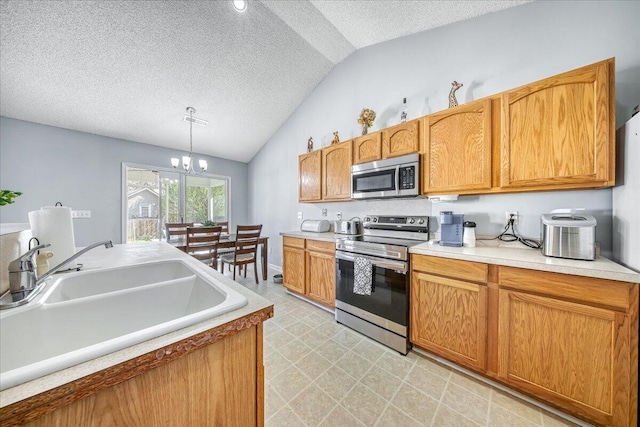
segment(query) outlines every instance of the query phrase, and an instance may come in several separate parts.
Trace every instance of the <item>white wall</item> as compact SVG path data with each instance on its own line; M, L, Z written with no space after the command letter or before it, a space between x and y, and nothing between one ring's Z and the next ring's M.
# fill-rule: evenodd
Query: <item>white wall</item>
M471 101L608 58L616 56L616 78L617 120L620 125L630 116L631 109L640 101L640 27L636 24L640 11L640 1L597 1L555 2L537 1L489 15L376 45L357 51L337 66L287 120L249 164L249 220L265 224L263 231L271 237L273 250L270 260L273 264L281 264L281 246L280 231L299 229L296 213L303 210L305 218L321 218L321 208L327 208L331 220L339 210L347 217L372 213L437 215L440 210L454 210L476 220L479 234L495 234L503 228L505 210L519 210L523 217L518 230L527 237L537 237L539 233L539 215L554 208L569 207L585 207L598 218L597 235L605 255L611 250L611 189L462 197L460 202L436 205L424 200L304 204L297 202L298 155L305 152L308 138L313 135L316 149L330 144L333 131L338 130L343 141L358 135L359 129L356 120L362 108L372 108L378 115L372 131L398 123L402 98L407 97L410 119L448 108L448 95L453 79L465 84L456 94L460 103Z
M16 199L14 204L0 207L0 223L28 223L28 211L36 210L45 205L52 205L59 201L72 208L92 211L92 219L74 219L74 233L77 246L85 246L99 240L111 239L117 243L121 242L121 220L122 162L170 168L170 158L184 154L176 150L22 121L0 116L0 187L25 193ZM197 158L206 158L209 165L208 172L231 177L231 223L247 223L247 164L198 154Z

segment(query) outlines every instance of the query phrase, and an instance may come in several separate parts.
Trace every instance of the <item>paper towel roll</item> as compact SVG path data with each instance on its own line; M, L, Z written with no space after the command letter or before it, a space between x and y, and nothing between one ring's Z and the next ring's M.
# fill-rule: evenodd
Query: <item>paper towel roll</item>
M75 243L73 225L70 207L53 207L47 206L35 211L29 212L29 220L33 236L38 238L41 244L49 243L52 245L47 249L54 253L53 257L49 259L49 264L51 268L55 267L68 258L75 254ZM73 261L64 268L77 268L76 262Z

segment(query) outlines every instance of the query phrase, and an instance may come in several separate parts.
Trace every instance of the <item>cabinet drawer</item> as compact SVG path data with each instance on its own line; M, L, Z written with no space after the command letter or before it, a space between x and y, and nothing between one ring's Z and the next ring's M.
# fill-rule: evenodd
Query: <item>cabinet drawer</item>
M413 270L460 279L483 283L487 283L488 269L488 264L444 258L419 255L412 255L411 260Z
M631 283L564 274L507 267L499 267L499 287L504 288L509 288L517 290L542 294L559 298L565 300L581 302L599 306L612 307L624 311L629 309Z
M333 242L319 241L307 239L306 242L306 248L309 250L325 252L331 252L331 253L335 252L335 243Z
M283 246L295 247L304 249L304 244L305 240L300 238L296 238L290 237L285 236L284 238L283 236Z

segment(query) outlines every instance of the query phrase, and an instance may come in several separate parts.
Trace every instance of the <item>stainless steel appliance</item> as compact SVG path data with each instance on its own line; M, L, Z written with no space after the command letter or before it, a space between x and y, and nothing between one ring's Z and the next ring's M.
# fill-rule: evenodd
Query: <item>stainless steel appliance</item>
M419 181L420 177L419 158L419 153L413 153L408 155L366 163L351 166L352 186L352 199L404 197L415 197L419 195Z
M376 340L405 355L410 348L409 339L409 248L429 240L429 218L420 216L366 216L363 223L364 235L336 239L336 305L335 316L337 321ZM371 273L370 294L358 294L354 288L356 263L363 261L371 265Z
M357 219L353 218L347 221L343 220L338 220L334 221L334 231L336 234L357 235L362 234L362 222L359 218Z
M592 216L573 213L552 213L541 215L541 234L542 246L541 250L543 255L551 257L585 260L592 260L596 259L595 240L596 219Z
M440 214L440 224L441 234L440 245L445 246L450 246L459 247L463 246L463 231L464 215L460 214L455 214L451 211L442 211Z

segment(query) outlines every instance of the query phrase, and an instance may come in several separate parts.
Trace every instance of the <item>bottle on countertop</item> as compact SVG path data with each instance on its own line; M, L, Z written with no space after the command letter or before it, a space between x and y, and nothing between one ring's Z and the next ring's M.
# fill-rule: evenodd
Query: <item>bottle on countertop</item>
M465 221L463 224L463 247L476 247L476 232L475 234L476 223L471 221Z
M53 257L54 253L50 251L41 251L36 257L36 274L38 277L48 272L50 268L49 262L48 260Z
M405 123L407 120L407 109L406 98L403 98L403 105L401 115L401 123Z

